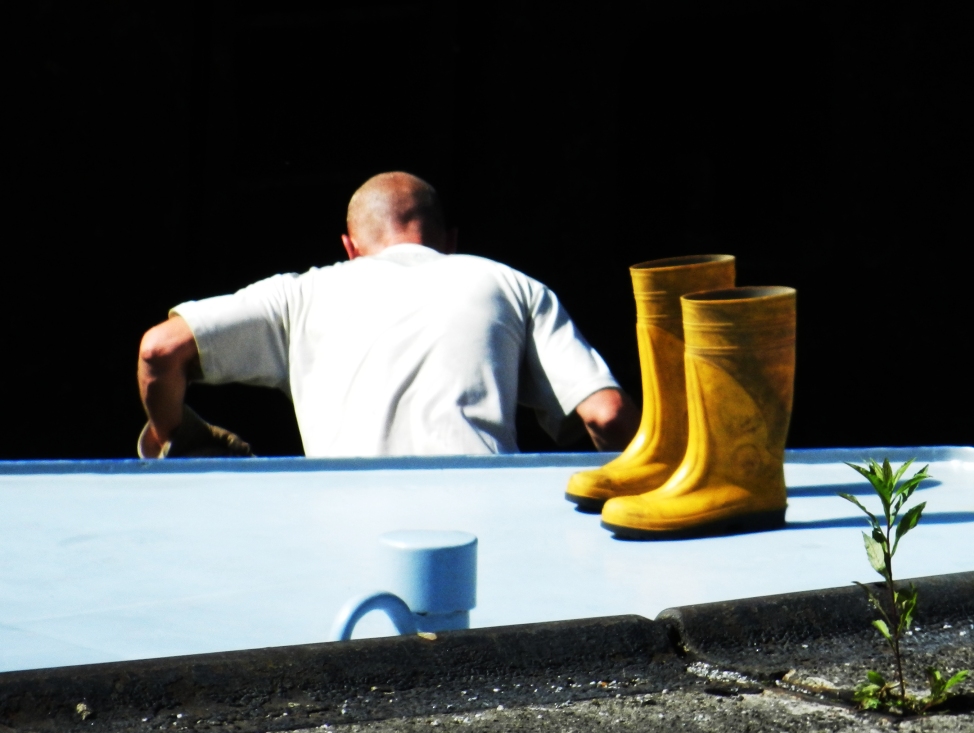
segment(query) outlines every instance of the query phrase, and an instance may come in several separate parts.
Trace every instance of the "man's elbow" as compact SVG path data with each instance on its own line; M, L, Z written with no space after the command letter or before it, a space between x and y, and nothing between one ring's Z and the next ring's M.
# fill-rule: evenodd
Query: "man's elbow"
M198 353L193 335L185 321L177 317L159 324L150 329L143 335L139 350L139 363L152 372L157 374L186 370L189 364L198 358Z
M597 449L602 450L623 450L635 436L639 423L639 413L632 401L625 393L615 389L604 389L588 397L576 409Z

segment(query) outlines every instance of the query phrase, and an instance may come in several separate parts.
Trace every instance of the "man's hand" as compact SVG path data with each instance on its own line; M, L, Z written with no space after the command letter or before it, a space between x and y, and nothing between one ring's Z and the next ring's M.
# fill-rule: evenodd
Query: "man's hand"
M615 450L620 451L626 448L638 430L640 419L639 412L631 400L625 393L615 389L604 389L594 393L584 400L576 407L576 411L581 418L596 448L601 451Z
M189 379L201 376L199 355L194 336L187 323L180 316L175 316L145 332L140 347L138 369L138 378L140 393L149 423L140 441L140 449L148 456L158 456L174 431L183 422L183 404Z
M142 458L156 457L161 458L241 457L253 457L250 445L235 434L225 429L208 423L201 418L188 406L184 405L182 422L172 432L169 440L162 445L160 451L150 450L146 440L151 431L147 423L139 440L139 453Z

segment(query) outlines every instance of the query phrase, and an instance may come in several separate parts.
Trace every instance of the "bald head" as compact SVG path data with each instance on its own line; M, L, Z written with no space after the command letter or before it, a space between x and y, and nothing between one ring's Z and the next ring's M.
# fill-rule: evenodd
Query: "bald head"
M391 245L408 242L422 244L444 252L449 248L439 198L434 188L421 179L405 172L390 172L373 176L355 192L348 205L347 218L348 237L356 246L358 256L375 254Z

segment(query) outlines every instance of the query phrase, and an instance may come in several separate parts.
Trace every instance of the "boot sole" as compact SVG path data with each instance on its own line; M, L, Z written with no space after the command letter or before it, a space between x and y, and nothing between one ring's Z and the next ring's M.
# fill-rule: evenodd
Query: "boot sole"
M588 497L579 496L566 492L565 497L568 501L576 504L576 510L583 513L600 514L607 499L599 499Z
M739 516L699 525L675 530L648 530L616 525L602 521L601 526L611 531L618 539L645 540L660 540L693 538L707 536L755 532L779 529L785 526L785 509Z

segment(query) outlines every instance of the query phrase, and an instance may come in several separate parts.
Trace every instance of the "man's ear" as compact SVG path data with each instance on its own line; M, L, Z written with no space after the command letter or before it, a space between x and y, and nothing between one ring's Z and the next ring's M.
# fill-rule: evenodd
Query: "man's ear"
M353 239L347 234L341 235L342 242L349 260L353 260L363 255L362 253Z

